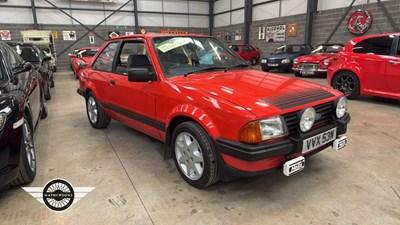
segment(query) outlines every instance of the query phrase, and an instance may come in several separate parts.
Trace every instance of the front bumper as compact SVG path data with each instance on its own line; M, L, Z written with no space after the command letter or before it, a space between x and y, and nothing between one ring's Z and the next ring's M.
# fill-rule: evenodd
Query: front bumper
M330 146L331 143L326 144L305 154L302 153L303 140L329 130L336 127L337 131L337 137L346 133L348 124L351 118L349 114L346 114L343 118L335 120L335 122L305 133L299 134L280 141L268 143L256 144L247 144L233 141L221 138L217 138L216 142L217 148L221 154L220 167L221 180L230 180L238 177L251 176L273 172L281 168L284 162L301 155L308 156L316 153Z
M292 63L261 63L262 70L288 70L292 68Z
M303 75L318 75L325 74L327 73L327 69L320 69L320 68L316 70L306 70L292 67L294 68L291 69L295 72L297 72Z

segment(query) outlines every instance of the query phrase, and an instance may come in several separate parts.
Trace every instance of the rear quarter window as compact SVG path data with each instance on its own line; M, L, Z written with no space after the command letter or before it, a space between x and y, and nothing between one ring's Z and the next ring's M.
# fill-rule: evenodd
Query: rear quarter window
M353 51L354 53L363 54L367 54L386 55L390 55L391 53L391 48L394 37L386 36L382 37L380 37L370 38L362 41L357 44L353 47Z

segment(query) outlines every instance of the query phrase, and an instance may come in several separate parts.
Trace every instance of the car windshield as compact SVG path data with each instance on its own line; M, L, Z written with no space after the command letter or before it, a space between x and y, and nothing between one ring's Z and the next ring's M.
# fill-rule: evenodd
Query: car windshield
M172 77L180 75L186 75L200 72L216 70L227 70L232 68L236 68L238 69L248 67L246 62L239 57L223 43L214 38L206 37L184 37L169 36L165 37L157 37L153 38L153 44L157 54L158 59L165 75L165 77Z
M336 53L340 51L343 47L342 45L321 45L317 46L315 50L312 51L312 54L330 53Z
M86 49L79 51L77 54L81 57L92 57L96 54L98 50L96 49Z
M40 60L40 56L37 52L34 46L21 44L15 44L9 46L18 53L25 61L32 62L39 62Z
M283 45L279 47L274 51L273 55L274 54L278 54L291 53L299 53L300 51L300 46L294 45Z

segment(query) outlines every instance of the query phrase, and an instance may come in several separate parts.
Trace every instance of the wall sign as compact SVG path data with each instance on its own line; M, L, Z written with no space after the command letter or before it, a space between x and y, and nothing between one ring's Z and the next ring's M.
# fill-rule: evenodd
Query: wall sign
M59 39L58 32L59 31L52 31L53 38L56 40L58 40Z
M368 30L372 25L373 19L372 15L369 10L364 10L358 9L358 10L351 14L348 21L348 30L353 34L357 35L361 35L367 32Z
M228 43L230 43L232 39L232 34L230 32L226 32L225 35L225 41Z
M296 37L297 35L297 24L288 24L288 37Z
M0 30L1 38L1 40L6 41L11 40L11 35L9 30Z
M286 37L286 25L284 24L285 25L267 26L266 29L266 42L284 42Z
M120 36L120 35L119 31L109 31L108 33L108 37L111 38L116 38Z
M258 39L261 40L265 39L265 27L259 27Z
M94 33L93 32L89 32L89 43L91 44L95 44Z
M222 38L222 34L223 33L219 32L216 34L216 38L221 39Z
M188 34L190 33L186 30L161 30L160 33L165 34Z
M63 36L63 40L66 41L75 41L76 39L76 32L74 31L62 31Z
M238 41L242 39L241 32L238 30L236 30L235 33L235 38L234 36L235 41Z

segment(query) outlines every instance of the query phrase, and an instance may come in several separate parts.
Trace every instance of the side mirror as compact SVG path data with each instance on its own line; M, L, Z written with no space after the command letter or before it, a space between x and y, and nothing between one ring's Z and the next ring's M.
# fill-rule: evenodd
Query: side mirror
M83 69L87 68L88 64L88 63L82 60L79 60L77 63L79 68L82 69Z
M50 61L51 59L51 57L47 56L43 58L43 62Z
M149 69L145 68L132 68L128 70L128 81L133 82L143 82L154 81L155 79L154 74L153 72L149 72Z
M33 68L32 64L28 62L25 62L16 67L12 69L14 73L14 74L18 74L24 72L29 71Z

